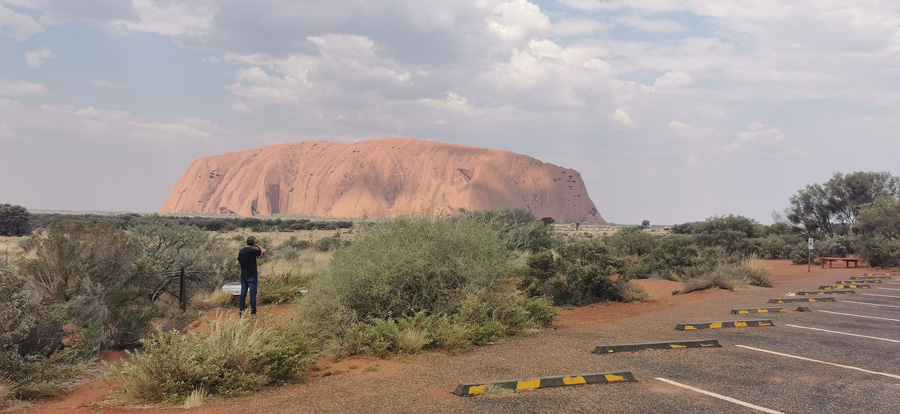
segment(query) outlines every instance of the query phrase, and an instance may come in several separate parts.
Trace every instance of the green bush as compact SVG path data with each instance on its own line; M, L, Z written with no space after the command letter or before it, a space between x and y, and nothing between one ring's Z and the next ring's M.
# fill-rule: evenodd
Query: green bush
M684 282L682 286L681 292L684 293L715 288L726 290L734 290L739 284L737 280L723 269L718 268L704 275L690 279Z
M549 248L552 243L551 231L552 227L552 218L539 219L528 209L504 209L502 210L485 210L470 212L463 212L458 219L481 222L487 225L498 234L506 247L511 250L527 251L536 252Z
M465 291L480 288L503 289L517 270L511 254L504 249L497 236L487 227L477 222L402 218L362 228L354 243L336 252L328 270L314 281L309 294L304 297L304 302L331 315L333 310L321 307L321 302L333 302L354 320L385 319L412 315L422 310L432 313L452 313L459 305ZM317 315L311 314L312 319L317 319Z
M314 280L309 293L301 299L301 312L305 323L311 326L311 330L334 342L339 353L384 355L397 352L416 352L420 349L441 349L454 352L470 345L491 342L528 328L544 326L553 318L554 312L546 301L519 299L512 290L512 281L520 269L495 232L485 224L472 220L438 220L401 218L362 227L352 244L337 251L328 270Z
M754 254L763 259L788 259L792 258L793 252L797 246L801 244L805 245L805 239L798 235L792 234L774 234L764 237L750 240L750 253Z
M858 221L856 229L856 236L853 240L853 245L870 266L881 267L889 267L900 266L900 200L889 197L881 197L871 204L864 206L859 210Z
M21 236L31 233L30 214L24 207L18 205L0 204L0 236Z
M630 290L634 293L638 288L627 286L627 279L615 280L611 277L628 262L613 255L602 241L593 240L579 241L560 246L556 251L546 251L529 256L526 262L529 271L520 283L521 288L529 295L535 297L546 297L556 305L586 305L603 301L623 301L623 293ZM632 299L640 300L641 295L628 295Z
M306 370L315 362L312 358L317 351L311 340L295 325L280 326L265 317L239 319L233 318L218 322L208 322L209 332L183 335L177 331L161 332L156 336L142 340L143 349L130 354L131 362L115 365L114 370L123 379L121 393L128 399L138 402L153 403L181 403L195 390L204 390L214 396L234 396L249 393L267 385L295 382L304 379Z
M809 256L815 262L818 257L846 257L854 252L851 246L850 241L846 236L833 236L814 240L814 249L811 253L808 249L808 242L804 240L797 243L792 246L790 258L794 264L806 264Z

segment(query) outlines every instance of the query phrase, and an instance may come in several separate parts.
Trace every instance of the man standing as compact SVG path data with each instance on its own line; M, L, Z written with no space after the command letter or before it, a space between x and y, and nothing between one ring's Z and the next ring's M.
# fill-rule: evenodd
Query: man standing
M246 306L246 298L249 291L250 303L251 315L255 315L257 311L256 305L257 301L258 272L257 267L257 258L266 253L266 249L257 245L255 236L250 236L247 240L247 246L243 247L239 252L236 265L241 268L241 288L239 300L239 305L240 315L243 316Z

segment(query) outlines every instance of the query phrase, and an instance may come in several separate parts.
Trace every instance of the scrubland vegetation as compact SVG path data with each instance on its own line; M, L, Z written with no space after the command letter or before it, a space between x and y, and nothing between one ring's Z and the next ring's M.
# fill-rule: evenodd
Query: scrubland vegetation
M682 282L681 293L713 288L733 290L748 285L771 287L774 283L762 259L785 259L806 263L808 236L817 239L812 257L858 255L874 266L900 266L900 203L897 179L886 173L852 173L801 189L771 226L731 214L664 228L643 224L595 229L564 224L520 210L462 212L457 217L366 220L357 222L287 219L140 216L135 214L74 216L30 214L19 206L0 205L0 243L6 244L0 266L0 287L9 300L0 309L0 407L58 394L96 362L101 349L132 349L129 359L115 365L114 372L123 380L122 396L134 402L198 405L205 399L245 394L266 386L301 381L318 356L367 355L381 357L430 351L453 353L545 327L555 319L557 306L581 306L610 301L643 301L649 298L633 279L656 278ZM208 330L182 329L208 310L234 310L236 299L220 290L222 283L239 280L233 257L251 233L270 251L260 262L260 304L294 303L299 311L289 320L221 318L206 322ZM187 312L178 310L180 270L184 269L190 299Z

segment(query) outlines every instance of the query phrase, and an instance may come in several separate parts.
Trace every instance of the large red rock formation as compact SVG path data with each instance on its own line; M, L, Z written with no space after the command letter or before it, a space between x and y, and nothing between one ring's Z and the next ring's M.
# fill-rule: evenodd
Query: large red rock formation
M403 138L362 141L353 145L318 141L283 144L198 159L184 173L160 209L160 213L204 213L249 215L282 213L344 218L452 214L463 208L469 210L527 208L538 217L551 217L560 222L606 223L589 197L578 172L511 152Z

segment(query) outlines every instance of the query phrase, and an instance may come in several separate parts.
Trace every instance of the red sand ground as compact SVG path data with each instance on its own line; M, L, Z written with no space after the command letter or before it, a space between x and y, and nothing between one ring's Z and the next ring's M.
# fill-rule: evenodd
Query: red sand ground
M673 291L680 287L679 283L660 280L638 280L650 295L651 301L642 303L609 303L562 310L554 326L559 329L597 325L618 319L642 314L671 307L683 303L701 303L726 291L700 291L682 295L672 295ZM117 380L101 379L81 385L62 397L45 401L17 412L25 414L99 413L108 414L137 413L157 413L182 412L182 408L133 407L129 408L117 407L110 404L111 398L120 385ZM405 363L398 360L358 359L346 359L336 362L328 357L316 361L321 370L308 372L312 379L340 371L345 375L362 374L367 368L376 367L381 374ZM777 283L812 277L824 272L839 271L844 268L823 269L814 265L808 273L806 265L793 265L788 261L779 260L765 262ZM278 319L289 318L295 308L292 304L261 308L260 312L273 314ZM210 312L205 317L215 319L236 316L236 311ZM121 353L102 354L104 361L121 358ZM206 326L198 321L191 325L191 330L204 331ZM201 414L209 411L201 408L190 411Z

